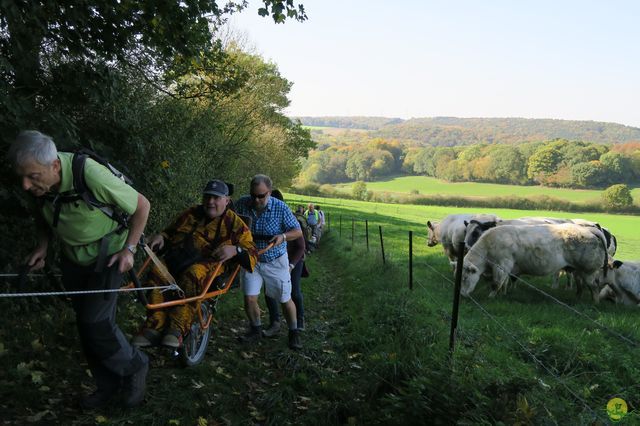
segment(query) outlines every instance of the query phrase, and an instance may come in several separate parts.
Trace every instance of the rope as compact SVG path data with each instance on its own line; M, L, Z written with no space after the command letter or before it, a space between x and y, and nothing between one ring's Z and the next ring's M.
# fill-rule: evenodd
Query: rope
M502 329L502 331L521 347L531 358L549 374L553 377L577 400L582 403L584 407L594 415L594 417L598 418L598 414L587 404L587 402L574 392L565 382L562 378L557 375L541 361L524 345L512 334L492 315L478 302L473 297L469 295L468 298L487 316Z
M108 289L96 290L75 291L53 292L43 292L21 293L4 293L0 294L0 298L32 297L49 296L62 296L73 295L96 294L104 293L127 292L144 291L156 289L159 289L163 291L174 290L178 291L181 290L177 285L173 284L166 286L157 286L153 287L131 288Z
M8 278L9 277L18 277L21 275L17 273L3 273L5 274L0 274L0 277ZM25 276L30 277L45 277L49 275L47 274L28 274ZM61 277L61 274L53 274L54 277Z
M604 325L560 300L535 286L519 276L515 276L516 279L531 288L560 305L591 322L599 328L620 339L633 346L638 346L638 342L631 339ZM496 263L480 255L477 255L489 263L496 266L511 276L509 272Z

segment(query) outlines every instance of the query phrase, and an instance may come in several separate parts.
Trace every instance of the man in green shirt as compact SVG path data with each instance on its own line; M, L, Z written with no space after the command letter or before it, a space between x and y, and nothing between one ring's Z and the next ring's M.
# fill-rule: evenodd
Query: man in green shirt
M24 190L34 197L38 238L38 245L25 260L31 271L44 267L50 238L55 235L60 241L62 249L61 264L64 285L67 290L97 290L118 288L122 280L122 275L133 267L135 249L146 224L150 206L147 199L117 177L105 167L91 159L85 160L83 174L87 188L98 201L130 215L127 229L97 208L90 206L81 199L71 202L60 202L65 199L73 199L74 188L72 166L73 154L59 152L51 138L37 131L24 131L16 138L9 151L9 155ZM130 408L143 402L149 362L146 355L130 345L115 321L117 293L108 293L79 295L72 298L81 344L97 386L96 392L82 398L80 403L83 408L91 409L103 406L123 387L127 392L124 402Z

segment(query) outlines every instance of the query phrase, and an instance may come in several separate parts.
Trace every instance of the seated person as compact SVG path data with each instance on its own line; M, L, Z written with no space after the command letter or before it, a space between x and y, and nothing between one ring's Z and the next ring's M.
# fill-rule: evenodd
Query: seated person
M214 271L217 262L224 262L234 257L245 269L252 271L257 261L257 250L252 238L250 230L235 212L228 208L230 200L229 187L222 180L212 180L205 186L201 205L194 206L181 213L165 230L151 238L149 245L152 250L166 249L163 261L187 297L195 296L201 293L204 287L206 278ZM195 304L191 303L164 309L147 310L147 318L140 331L132 340L132 344L139 347L151 346L159 342L163 345L176 348L181 346L183 336L187 334L196 315ZM147 286L161 286L167 284L158 270L154 267L146 283ZM150 304L162 303L170 293L153 289L148 300ZM227 261L218 272L221 276L227 269L232 270Z

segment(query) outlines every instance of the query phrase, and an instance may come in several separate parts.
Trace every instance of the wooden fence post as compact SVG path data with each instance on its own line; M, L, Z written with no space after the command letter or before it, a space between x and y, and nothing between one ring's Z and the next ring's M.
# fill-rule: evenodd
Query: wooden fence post
M367 251L369 251L369 237L368 224L368 220L365 220L365 227L366 239L366 243Z
M383 265L386 263L385 256L384 245L383 241L383 237L382 228L380 224L379 227L379 232L381 249Z
M413 232L409 230L409 289L413 291Z
M458 255L457 259L455 279L454 294L452 313L450 336L449 347L450 355L453 355L457 330L459 306L460 295L463 263L463 256L465 245L462 241L457 248Z
M355 220L356 219L352 218L352 230L351 237L352 247L354 243L355 231Z

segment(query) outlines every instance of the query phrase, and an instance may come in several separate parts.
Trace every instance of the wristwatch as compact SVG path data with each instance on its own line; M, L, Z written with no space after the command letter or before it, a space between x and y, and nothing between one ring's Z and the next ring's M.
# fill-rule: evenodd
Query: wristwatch
M126 246L127 250L131 252L131 253L135 255L137 251L137 245L133 244L132 245L128 245Z
M242 254L243 250L240 246L236 246L236 250L237 254L238 255Z

